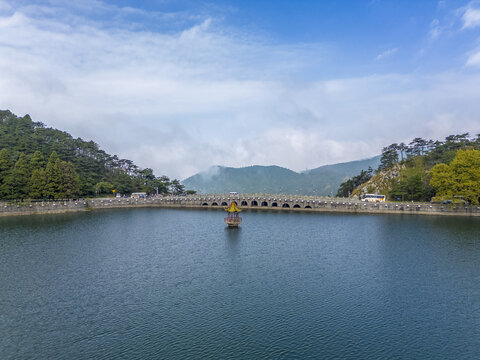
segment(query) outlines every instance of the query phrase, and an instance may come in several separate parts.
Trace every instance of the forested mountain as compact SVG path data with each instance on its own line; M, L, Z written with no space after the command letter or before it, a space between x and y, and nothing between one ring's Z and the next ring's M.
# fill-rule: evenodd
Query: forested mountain
M408 144L392 144L383 149L379 168L376 174L361 174L343 183L338 193L339 196L358 195L365 193L380 193L386 195L391 200L429 201L432 199L438 201L466 202L478 205L480 197L480 135L471 138L466 132L465 134L447 136L444 141L437 141L415 138Z
M363 169L367 170L370 166L376 168L380 162L380 156L369 159L325 166L299 173L279 166L252 166L241 168L236 168L216 166L211 168L207 171L197 174L182 181L185 186L201 193L223 193L234 191L245 193L274 193L316 195L330 195L335 194L341 182L357 173Z
M166 176L156 177L151 169L140 169L131 160L123 159L108 154L92 141L85 141L80 138L76 139L66 132L46 127L43 123L32 121L29 115L18 117L9 111L0 111L0 199L49 198L58 198L99 195L116 193L127 194L136 191L167 193L168 191L183 192L183 187L177 179L172 181Z

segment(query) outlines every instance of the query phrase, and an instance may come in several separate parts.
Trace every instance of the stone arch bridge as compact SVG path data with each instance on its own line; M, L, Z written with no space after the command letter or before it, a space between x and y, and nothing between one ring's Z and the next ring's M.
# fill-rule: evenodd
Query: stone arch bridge
M198 195L171 197L164 197L155 200L166 205L189 206L208 208L222 208L228 206L231 201L235 201L240 208L245 209L256 209L261 208L265 209L269 208L274 209L298 209L311 210L315 208L323 207L331 202L332 198L324 198L305 196L279 195L265 194L241 194L237 195L221 194L210 194L206 195ZM341 199L343 203L346 199Z
M369 203L347 198L305 196L278 194L240 194L236 195L226 194L197 194L186 196L172 196L142 199L125 199L95 200L95 204L89 203L94 207L122 207L122 203L126 205L169 207L214 209L222 209L229 205L231 201L236 201L238 206L244 210L263 210L296 211L327 212L370 213L394 213L454 215L480 216L480 206L456 206L425 203L388 203Z
M294 211L317 212L371 213L421 214L426 215L447 215L470 216L480 216L480 206L469 206L465 205L418 203L388 203L370 203L344 198L320 197L277 194L240 194L236 195L226 194L195 194L197 195L142 198L98 198L73 201L33 202L28 204L0 203L0 216L7 215L23 215L29 213L54 213L72 211L85 211L91 209L100 209L138 207L183 208L224 209L232 201L236 201L241 209L246 210Z

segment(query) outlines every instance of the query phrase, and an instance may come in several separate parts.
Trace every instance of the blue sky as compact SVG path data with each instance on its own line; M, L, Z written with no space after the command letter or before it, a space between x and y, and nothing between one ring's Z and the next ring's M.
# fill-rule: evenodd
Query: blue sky
M98 143L107 151L133 160L142 167L153 167L156 173L183 178L214 165L239 166L276 164L299 171L331 163L360 159L378 154L381 148L393 142L408 141L417 136L437 139L453 133L480 133L480 1L404 1L382 0L350 1L196 1L192 0L110 1L88 0L71 2L57 1L0 0L0 107L21 115L29 113L34 119Z
M436 71L447 70L452 66L464 65L464 53L470 51L478 36L478 32L462 31L462 10L469 6L475 8L475 2L426 0L418 1L397 1L391 0L317 1L308 0L288 1L212 1L114 1L109 3L130 7L139 7L145 10L184 14L192 14L192 20L167 25L153 21L142 21L143 28L175 31L199 21L213 18L223 30L245 34L273 44L297 44L321 46L327 51L322 58L327 69L318 68L308 69L308 77L320 79L339 76L362 76L367 72L384 73L393 72ZM452 57L452 50L461 56Z

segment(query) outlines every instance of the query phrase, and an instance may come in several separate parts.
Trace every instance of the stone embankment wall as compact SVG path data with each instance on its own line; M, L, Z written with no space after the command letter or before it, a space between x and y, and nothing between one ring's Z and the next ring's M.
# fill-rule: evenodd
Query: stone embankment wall
M74 201L67 201L45 202L18 204L10 203L0 203L0 215L17 215L40 214L74 212L98 209L143 207L224 209L233 199L245 211L254 210L320 212L365 213L415 214L434 215L480 216L480 206L459 206L423 203L368 203L342 198L335 198L303 196L256 194L229 195L221 194L212 194L210 195L199 195L142 199L122 198L112 198Z
M79 201L62 201L42 202L10 203L4 202L0 202L0 216L17 215L44 214L55 213L76 212L81 211L85 211L87 208L87 202L83 200Z

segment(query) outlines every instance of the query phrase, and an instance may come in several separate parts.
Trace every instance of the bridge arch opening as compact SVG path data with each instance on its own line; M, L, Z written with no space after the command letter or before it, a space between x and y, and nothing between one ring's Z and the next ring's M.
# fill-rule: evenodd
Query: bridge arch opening
M208 203L204 202L206 203L202 203L202 206L208 206Z
M227 202L223 202L222 201L221 206L228 206Z
M218 206L218 203L217 202L213 202L212 205L213 206Z
M296 204L292 207L295 208L300 208L300 205Z
M242 201L241 204L241 206L248 206L248 205L247 201Z
M274 207L278 207L278 203L277 202L273 202L271 206Z
M251 203L251 206L258 206L258 202L255 200L254 199Z
M261 204L262 207L264 207L268 206L268 203L265 201L264 200Z
M310 209L313 208L309 205L305 206L306 209Z
M284 203L282 206L282 208L290 208L290 205L288 203Z

